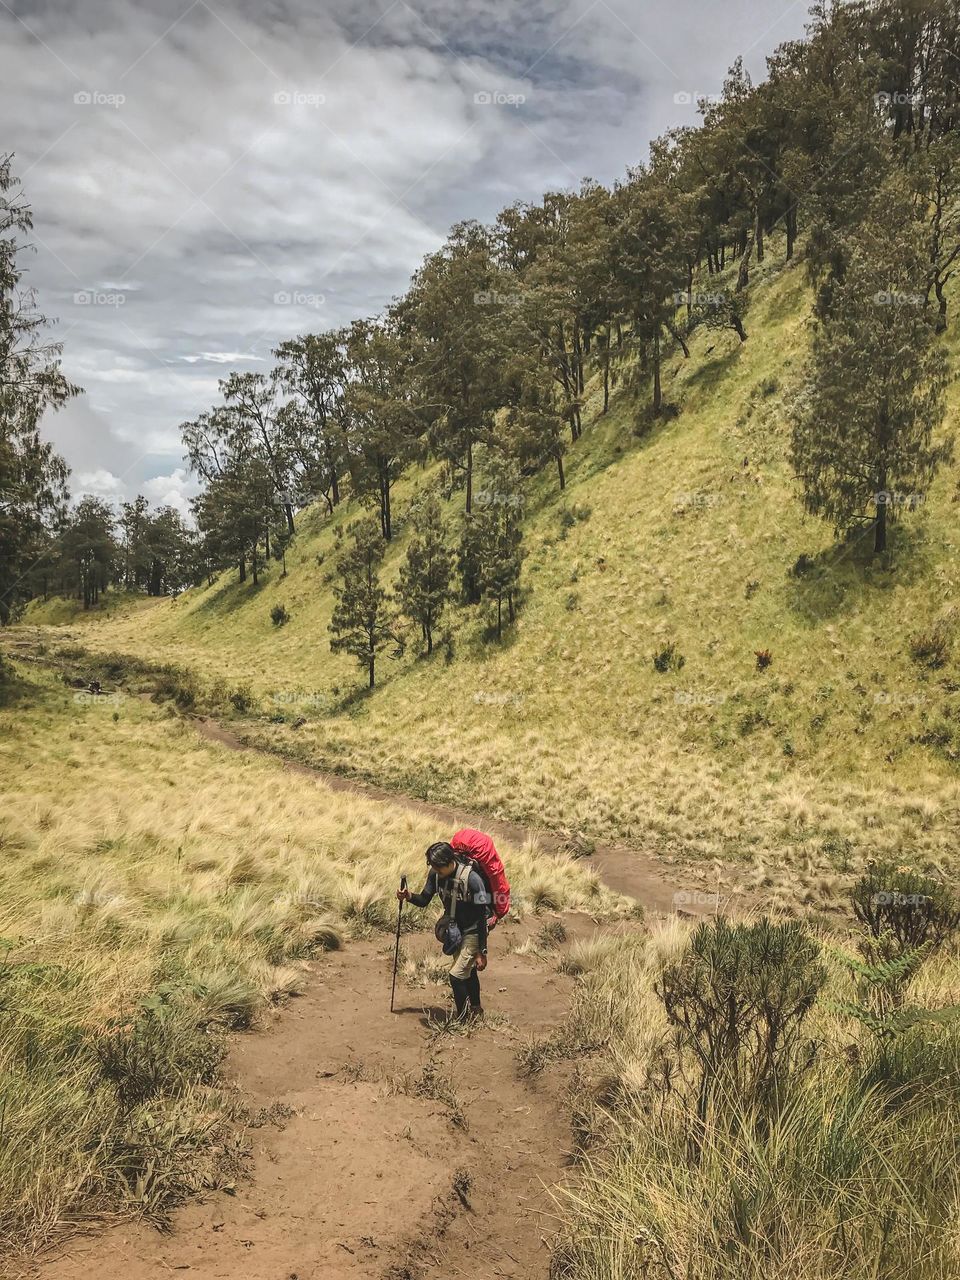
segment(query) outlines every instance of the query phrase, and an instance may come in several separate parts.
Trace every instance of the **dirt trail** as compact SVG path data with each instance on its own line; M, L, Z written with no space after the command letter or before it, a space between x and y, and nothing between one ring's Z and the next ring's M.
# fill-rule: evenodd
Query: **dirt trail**
M566 1125L555 1074L528 1086L515 1075L514 1053L521 1040L557 1025L568 1003L569 982L535 959L506 953L506 939L517 942L525 930L503 927L484 985L491 1021L470 1034L438 1034L430 1020L446 1010L446 993L438 987L398 989L397 1013L388 1013L391 948L383 943L357 943L318 962L309 992L284 1011L270 1032L237 1038L230 1065L253 1111L279 1102L294 1110L290 1119L253 1130L252 1177L231 1196L220 1193L178 1211L168 1235L141 1224L123 1225L79 1241L37 1270L42 1280L141 1280L182 1270L198 1280L226 1277L253 1280L411 1280L434 1276L545 1278L548 1274L551 1200L546 1188L563 1178ZM417 935L405 944L410 955L431 951L429 935ZM465 1117L466 1130L456 1124L458 1111Z
M436 1031L449 1000L445 989L398 986L397 1013L388 1012L392 942L357 942L316 962L308 992L288 1006L266 1032L237 1037L228 1068L253 1112L282 1103L290 1118L253 1129L251 1175L232 1195L218 1193L175 1212L169 1234L129 1223L86 1237L33 1270L36 1280L142 1280L181 1271L198 1280L424 1280L432 1276L547 1280L554 1227L550 1189L564 1178L569 1125L562 1099L565 1067L553 1067L528 1084L518 1078L514 1064L517 1045L559 1025L568 1006L572 982L542 960L513 951L540 923L516 924L508 921L493 937L483 996L492 1017L469 1034ZM436 816L440 832L475 824L516 843L536 834L542 848L560 847L556 836L402 796L288 761L287 767L332 787ZM630 850L603 848L589 859L608 883L654 910L670 909L677 882L666 867ZM199 732L231 749L255 750L215 721L196 721ZM430 933L406 937L404 947L411 957L437 950ZM563 916L571 935L594 932L598 925L587 917Z

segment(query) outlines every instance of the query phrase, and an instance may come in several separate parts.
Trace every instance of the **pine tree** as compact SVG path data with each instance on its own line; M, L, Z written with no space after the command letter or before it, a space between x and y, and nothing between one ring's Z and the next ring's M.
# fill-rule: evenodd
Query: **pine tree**
M413 535L407 550L406 562L400 570L398 595L403 612L421 626L428 654L433 652L433 632L450 597L450 583L452 571L452 555L446 543L440 501L435 493L428 493L415 505L411 517Z
M507 603L508 617L512 623L515 615L514 603L519 584L523 556L522 541L522 492L519 471L513 459L492 455L485 466L485 488L478 493L477 530L479 585L483 594L497 605L497 639L502 638L503 604Z
M948 448L932 439L944 416L945 363L924 298L925 264L916 225L888 218L895 197L888 191L881 203L885 220L865 224L849 244L844 277L834 283L830 303L815 336L807 377L793 413L792 462L803 487L804 504L810 512L832 520L839 535L859 520L873 524L875 553L886 549L888 519L919 504Z
M393 638L389 596L380 583L380 572L386 544L381 531L373 522L364 520L353 529L353 542L341 555L337 567L342 582L334 589L336 602L329 628L333 636L330 643L333 653L345 652L356 658L368 673L370 689L375 686L375 658Z

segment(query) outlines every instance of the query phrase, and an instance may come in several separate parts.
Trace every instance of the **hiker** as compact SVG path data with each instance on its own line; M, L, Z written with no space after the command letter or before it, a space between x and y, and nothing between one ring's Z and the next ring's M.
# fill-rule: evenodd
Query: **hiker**
M450 843L443 841L431 844L426 851L428 874L423 890L413 895L405 887L397 891L397 899L422 908L428 906L436 894L440 896L445 911L434 930L445 954L452 957L449 978L458 1018L482 1016L479 974L487 965L488 914L492 914L492 898L484 879L469 858L459 856Z

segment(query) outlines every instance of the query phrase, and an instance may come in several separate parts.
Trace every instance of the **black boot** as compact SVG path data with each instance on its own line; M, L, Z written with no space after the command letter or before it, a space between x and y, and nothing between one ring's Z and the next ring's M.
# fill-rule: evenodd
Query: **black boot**
M456 1010L456 1016L459 1020L464 1016L468 998L468 982L451 976L450 979L450 984L453 994Z
M482 1016L483 1012L481 1004L480 984L478 971L474 970L466 981L465 985L470 1004L470 1016L475 1017Z

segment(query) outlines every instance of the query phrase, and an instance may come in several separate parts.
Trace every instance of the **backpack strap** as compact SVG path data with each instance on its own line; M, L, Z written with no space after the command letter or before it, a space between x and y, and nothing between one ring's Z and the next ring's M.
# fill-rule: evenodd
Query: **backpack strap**
M459 864L453 877L455 894L458 901L469 901L469 878L472 866L469 860Z

